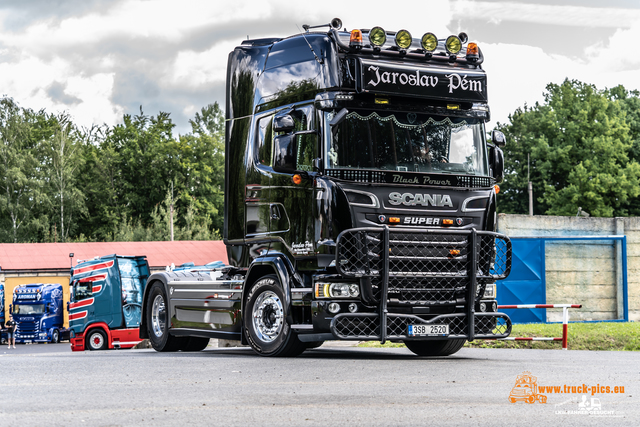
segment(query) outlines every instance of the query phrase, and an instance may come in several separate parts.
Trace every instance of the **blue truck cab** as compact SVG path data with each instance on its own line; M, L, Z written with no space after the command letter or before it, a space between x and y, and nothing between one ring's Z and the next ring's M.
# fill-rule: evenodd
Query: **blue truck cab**
M35 283L33 284L23 284L16 287L13 294L13 302L11 309L16 326L16 342L49 342L56 343L66 331L63 327L64 320L63 299L63 288L61 284L51 284Z
M142 298L149 272L149 267L145 256L123 256L113 254L79 262L77 266L71 268L69 316L69 326L71 330L71 346L73 351L98 350L117 348L132 348L140 342L139 332Z

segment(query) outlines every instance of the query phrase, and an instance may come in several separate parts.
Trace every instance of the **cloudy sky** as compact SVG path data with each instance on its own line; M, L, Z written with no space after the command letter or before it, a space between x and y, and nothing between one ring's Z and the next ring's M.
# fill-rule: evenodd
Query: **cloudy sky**
M541 101L546 83L561 83L566 78L582 80L602 88L623 84L627 89L640 89L640 57L637 46L640 35L640 0L513 0L509 1L437 0L365 0L355 1L333 0L308 1L268 0L0 0L0 95L10 96L23 107L52 112L68 111L79 125L121 123L123 114L137 114L141 105L147 114L155 115L160 111L170 112L179 134L189 132L188 121L201 107L216 101L224 105L226 63L228 53L245 38L286 36L297 33L303 24L322 24L340 16L346 29L369 28L378 25L388 30L408 29L416 38L428 30L443 38L463 30L482 47L489 80L489 95L493 118L491 124L508 121L508 115L519 107Z

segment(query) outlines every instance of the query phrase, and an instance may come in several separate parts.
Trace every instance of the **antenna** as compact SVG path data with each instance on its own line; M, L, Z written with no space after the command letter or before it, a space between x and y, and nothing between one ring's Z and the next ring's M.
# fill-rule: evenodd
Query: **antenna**
M314 56L316 60L319 64L323 64L323 60L319 58L313 49L311 45L306 38L305 34L301 32L301 34ZM303 24L303 29L304 27L307 32L308 30L308 28L315 28L313 27L306 26L306 29L304 25ZM298 26L298 30L300 30L299 28Z

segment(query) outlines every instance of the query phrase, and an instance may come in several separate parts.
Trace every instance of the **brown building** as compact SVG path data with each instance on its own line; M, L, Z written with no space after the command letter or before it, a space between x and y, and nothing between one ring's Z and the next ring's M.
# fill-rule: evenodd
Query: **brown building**
M172 264L178 266L192 261L195 265L203 265L213 261L222 261L227 264L226 247L222 241L159 241L157 242L117 242L83 243L36 243L0 244L0 283L4 284L5 294L5 316L8 316L9 306L12 302L14 288L20 284L41 283L59 283L63 285L65 302L69 301L69 285L70 267L81 261L112 254L137 256L145 254L152 272L163 270ZM65 312L65 326L67 323L67 316Z

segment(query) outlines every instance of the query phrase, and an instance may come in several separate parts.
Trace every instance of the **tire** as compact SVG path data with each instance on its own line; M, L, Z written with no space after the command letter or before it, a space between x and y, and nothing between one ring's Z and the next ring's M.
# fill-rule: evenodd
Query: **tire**
M451 340L439 340L417 341L403 341L409 350L419 356L447 356L455 353L461 349L466 341L465 339L455 339Z
M146 325L150 343L155 350L159 352L171 352L181 350L187 343L188 337L174 337L169 334L169 322L168 303L163 284L156 281L152 285L147 297L146 304Z
M275 275L267 275L255 282L251 287L246 299L243 320L245 335L254 352L262 356L287 357L297 356L305 350L305 344L299 341L297 334L291 329L287 319L284 295L278 279Z
M312 349L317 348L324 344L325 341L317 341L313 342L310 342L304 343L306 349Z
M180 349L183 351L190 351L194 352L203 350L208 346L209 342L209 338L193 337L189 337L187 343Z
M58 329L54 329L52 333L51 342L52 343L58 343L60 339L59 333Z
M108 347L106 334L100 329L93 329L88 333L86 340L86 348L92 351L103 350L107 349Z

